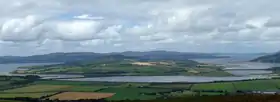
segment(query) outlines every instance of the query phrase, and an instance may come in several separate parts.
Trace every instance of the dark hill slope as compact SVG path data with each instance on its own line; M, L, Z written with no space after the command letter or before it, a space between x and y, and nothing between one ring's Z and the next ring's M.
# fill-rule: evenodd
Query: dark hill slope
M261 62L274 63L280 63L280 52L277 52L277 53L269 55L259 57L251 61L256 62Z

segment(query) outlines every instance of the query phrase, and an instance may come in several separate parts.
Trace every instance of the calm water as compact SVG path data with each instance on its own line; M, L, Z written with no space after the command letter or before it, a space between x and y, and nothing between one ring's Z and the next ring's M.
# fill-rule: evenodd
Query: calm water
M273 72L271 71L263 70L273 67L279 67L280 65L280 64L270 63L266 63L252 62L248 62L248 61L258 57L261 55L256 55L250 54L252 55L228 55L232 57L231 58L227 58L213 59L194 59L194 60L202 63L217 64L221 65L225 67L225 71L226 71L234 75L238 76L242 76L259 75L270 74ZM243 70L240 70L241 69Z
M118 77L104 77L88 78L84 78L66 79L59 79L62 80L81 81L95 81L112 82L205 82L222 81L235 81L239 80L256 79L264 79L269 77L267 76L252 76L234 77L207 77L189 76L122 76Z
M226 71L236 76L241 76L256 75L267 75L273 73L272 71L260 70L228 70Z

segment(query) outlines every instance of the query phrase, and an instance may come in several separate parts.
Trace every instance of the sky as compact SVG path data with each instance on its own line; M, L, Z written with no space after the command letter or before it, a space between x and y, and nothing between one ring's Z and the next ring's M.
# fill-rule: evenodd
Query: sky
M57 52L97 52L101 53L108 52L137 51L163 50L185 52L246 53L271 52L275 52L280 50L280 12L279 0L0 0L0 55L29 55L50 53Z

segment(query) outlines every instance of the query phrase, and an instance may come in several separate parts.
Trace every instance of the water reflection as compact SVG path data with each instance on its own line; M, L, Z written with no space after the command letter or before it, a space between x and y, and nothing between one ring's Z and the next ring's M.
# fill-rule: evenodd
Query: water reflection
M228 70L226 71L236 76L241 76L256 75L261 75L274 73L272 71L260 70Z
M217 64L225 67L225 69L224 70L236 76L242 76L257 75L261 75L274 73L272 71L264 70L273 67L275 67L280 66L280 64L272 63L267 63L251 62L247 62L253 58L253 57L248 58L239 56L239 57L235 58L237 57L214 59L192 59L194 60L203 63L213 64Z

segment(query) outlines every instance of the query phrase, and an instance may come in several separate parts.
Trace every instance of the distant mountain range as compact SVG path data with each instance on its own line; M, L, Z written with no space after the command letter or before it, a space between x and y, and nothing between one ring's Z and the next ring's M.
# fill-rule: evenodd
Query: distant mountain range
M199 53L178 52L164 51L155 51L143 52L139 52L127 51L129 52L111 53L103 53L83 52L63 53L54 53L41 55L25 56L4 56L0 57L0 63L4 64L7 63L62 63L67 62L84 61L99 60L103 58L125 59L129 59L148 60L186 60L190 59L207 58L224 58L228 56L221 56L217 54Z
M279 52L272 54L259 57L251 61L256 62L260 62L275 63L280 63L280 52Z

